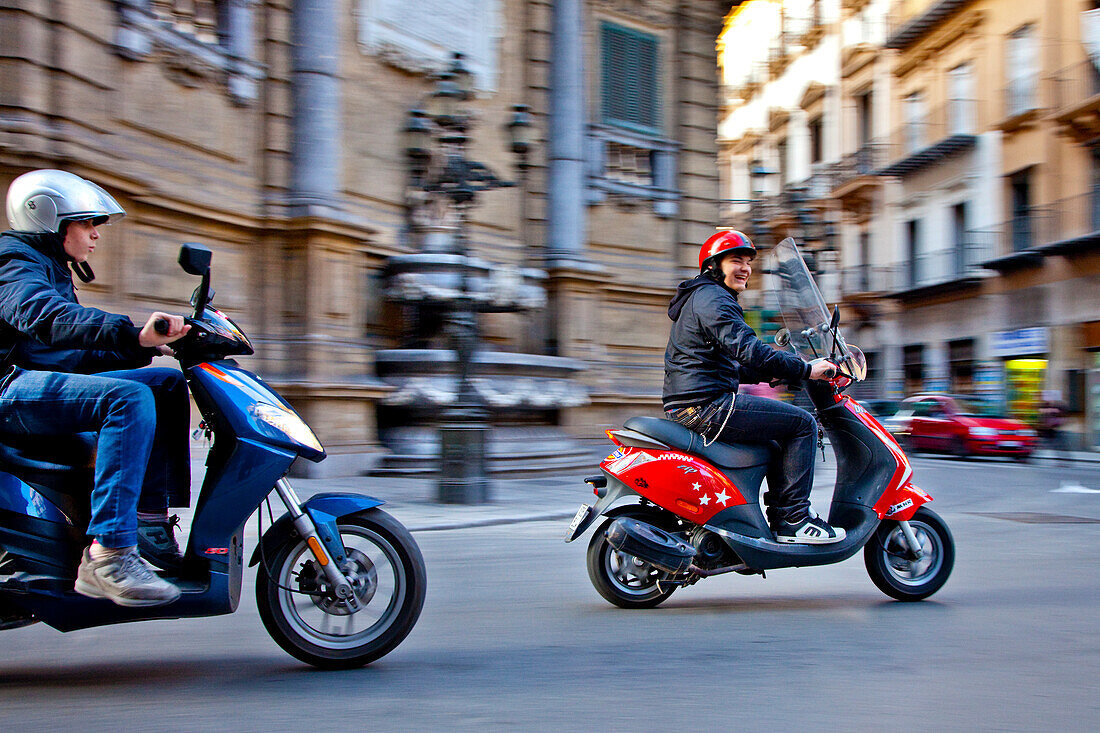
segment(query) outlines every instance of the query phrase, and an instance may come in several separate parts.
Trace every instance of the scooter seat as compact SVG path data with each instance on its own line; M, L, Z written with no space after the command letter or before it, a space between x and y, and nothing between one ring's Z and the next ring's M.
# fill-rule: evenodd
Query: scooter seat
M660 418L646 417L632 417L623 424L625 428L636 431L681 451L698 456L719 467L732 468L740 468L767 464L778 447L776 442L731 444L716 441L707 446L703 437L699 434L674 421Z
M0 435L0 469L18 476L28 473L41 474L62 474L75 471L84 472L94 467L96 444L96 433L76 433L64 435L33 436L6 434Z

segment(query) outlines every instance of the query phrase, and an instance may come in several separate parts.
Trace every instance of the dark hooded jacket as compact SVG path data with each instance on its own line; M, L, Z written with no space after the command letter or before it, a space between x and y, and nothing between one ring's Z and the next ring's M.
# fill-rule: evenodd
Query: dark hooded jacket
M703 274L680 283L667 311L673 322L666 350L663 398L665 409L705 404L726 393L736 392L740 383L755 383L775 378L797 383L807 378L812 370L809 364L790 352L776 350L760 340L746 322L735 292L709 275Z
M82 306L78 303L61 236L56 234L35 234L6 231L0 237L0 374L7 374L13 366L34 370L89 374L115 370L138 368L149 364L156 353L155 349L141 347L138 342L139 330L128 317Z

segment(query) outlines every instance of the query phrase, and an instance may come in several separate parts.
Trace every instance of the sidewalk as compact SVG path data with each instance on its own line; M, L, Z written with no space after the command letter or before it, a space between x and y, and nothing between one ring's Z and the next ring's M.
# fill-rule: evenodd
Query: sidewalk
M583 482L584 477L600 474L598 465L608 452L607 445L592 448L591 468L577 471L511 479L504 475L491 476L490 502L474 505L439 504L435 500L437 485L435 477L398 478L390 477L352 476L317 479L293 478L291 483L302 499L323 492L348 492L368 495L385 502L385 510L395 516L412 531L422 532L537 521L562 521L563 536L567 520L574 515L581 503L593 504L596 499L591 488ZM818 506L827 506L835 480L835 463L829 450L827 462L816 462L813 499ZM1100 453L1083 451L1054 454L1050 451L1037 451L1032 459L1044 463L1069 460L1085 463L1100 463ZM196 455L193 461L193 496L197 496L201 479L205 472L204 455ZM278 515L284 511L273 494L273 509Z

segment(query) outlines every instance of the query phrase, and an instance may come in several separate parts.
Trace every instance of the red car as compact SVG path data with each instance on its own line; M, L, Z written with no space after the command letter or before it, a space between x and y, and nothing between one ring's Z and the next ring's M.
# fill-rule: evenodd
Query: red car
M945 395L918 395L906 399L901 403L898 413L884 422L907 451L923 450L945 452L961 456L977 455L1008 456L1025 462L1036 448L1037 432L1023 423L1012 419L985 415L982 409L962 398Z

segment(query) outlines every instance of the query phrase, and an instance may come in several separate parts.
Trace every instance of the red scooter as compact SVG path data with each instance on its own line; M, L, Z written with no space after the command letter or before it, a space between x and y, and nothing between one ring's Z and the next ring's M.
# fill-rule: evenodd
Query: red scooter
M778 450L774 444L707 444L702 436L673 421L647 417L629 418L623 429L606 431L617 449L601 463L602 474L586 479L598 498L594 506L582 505L569 527L565 542L574 541L601 516L607 517L588 544L588 572L597 591L608 601L626 609L658 606L676 590L710 576L733 572L762 575L769 569L838 563L863 549L866 568L876 587L897 600L914 601L929 597L946 583L954 563L954 542L944 521L925 505L932 497L911 483L912 467L892 435L844 390L866 377L866 361L860 349L846 344L839 330L839 309L830 318L820 294L792 239L786 239L775 248L771 276L785 326L776 337L776 343L810 359L827 358L840 369L830 380L808 381L805 388L837 458L837 476L828 522L847 531L843 541L821 545L779 544L761 510L760 486ZM612 507L621 499L633 497L638 501Z

